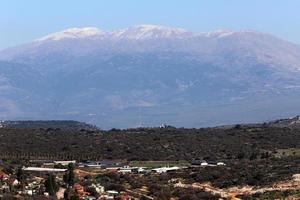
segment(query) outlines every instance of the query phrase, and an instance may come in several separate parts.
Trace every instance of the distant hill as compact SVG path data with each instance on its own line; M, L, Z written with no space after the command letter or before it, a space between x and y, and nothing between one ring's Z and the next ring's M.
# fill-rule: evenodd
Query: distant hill
M285 127L296 128L300 128L300 116L295 116L297 117L293 117L285 119L281 119L273 121L269 123L268 124L268 125L276 127Z
M5 121L1 122L1 124L2 128L6 128L23 129L73 129L78 130L82 129L87 130L97 130L96 126L81 122L74 121L70 120L54 120L50 121Z

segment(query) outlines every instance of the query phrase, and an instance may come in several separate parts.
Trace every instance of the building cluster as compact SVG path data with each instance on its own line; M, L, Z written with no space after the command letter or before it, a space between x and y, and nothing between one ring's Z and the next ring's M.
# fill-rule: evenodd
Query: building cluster
M25 167L21 170L26 174L26 179L24 174L24 180L18 180L17 174L13 173L11 174L0 171L0 199L12 198L13 199L29 199L33 198L38 199L53 199L49 197L54 197L57 199L72 199L75 195L77 199L92 200L107 200L120 199L125 200L136 199L125 191L108 190L103 186L95 181L87 180L79 175L77 181L72 185L68 186L63 179L63 175L68 172L67 170L51 168L35 167ZM53 182L53 187L55 187L57 187L52 195L50 190L49 192L46 185L47 176L48 178L50 174L55 177L55 186ZM67 193L68 189L71 192Z
M21 199L22 196L29 196L40 195L49 196L49 195L46 191L43 182L44 180L45 179L37 176L31 176L27 178L25 179L27 180L17 180L22 178L21 177L17 177L17 175L13 174L9 174L2 171L0 171L0 199L9 194L13 194Z
M106 188L102 183L93 178L88 178L95 174L99 175L108 173L133 175L141 176L145 174L157 174L166 173L184 168L186 167L168 166L151 168L149 167L141 167L131 166L129 162L121 160L109 160L76 162L75 160L67 161L31 160L24 166L10 164L10 168L0 165L0 199L8 195L13 195L14 198L23 199L26 197L37 197L40 199L46 198L47 199L54 196L58 199L73 199L70 197L75 196L79 199L95 200L98 199L102 200L119 199L127 200L132 199L139 199L141 192L136 193L125 189L121 190L114 190L110 188ZM220 162L213 163L200 160L194 160L189 167L201 167L222 166L226 163Z

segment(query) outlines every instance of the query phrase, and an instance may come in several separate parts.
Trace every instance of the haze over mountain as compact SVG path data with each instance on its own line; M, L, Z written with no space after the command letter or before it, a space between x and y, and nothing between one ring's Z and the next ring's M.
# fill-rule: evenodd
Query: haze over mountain
M0 118L5 119L73 119L94 123L103 128L118 127L134 127L139 125L154 126L165 123L177 126L194 127L243 122L262 121L298 114L300 91L300 46L268 34L250 30L239 31L223 30L205 33L196 33L181 29L154 25L141 25L114 31L106 31L91 27L69 29L42 37L30 43L4 50L0 54Z

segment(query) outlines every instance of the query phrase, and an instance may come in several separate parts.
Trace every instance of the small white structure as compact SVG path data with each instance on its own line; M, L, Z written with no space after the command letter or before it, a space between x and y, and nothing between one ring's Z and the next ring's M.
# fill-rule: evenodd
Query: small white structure
M127 165L119 169L119 172L124 173L140 173L144 171L144 168L140 167L131 167Z
M42 172L66 172L67 170L68 169L63 169L49 168L33 167L23 167L24 172L25 171L29 171Z
M99 198L99 200L114 200L114 196L108 195L101 195Z
M223 162L217 162L217 166L224 166L227 165Z
M123 168L120 168L119 172L124 173L124 174L127 173L132 173L132 170L135 168L129 168L131 167L125 168L127 167Z
M119 192L114 190L110 190L106 191L107 193L107 194L111 195L115 195L119 194Z
M157 173L165 173L170 171L174 171L180 169L179 167L175 166L173 167L165 167L152 169L152 171L156 172Z
M92 196L86 196L85 195L84 200L96 200L96 197Z
M54 161L54 164L58 165L59 164L64 165L62 166L66 166L70 164L76 164L76 160L72 160L70 161Z
M103 186L99 184L94 185L96 184L92 184L91 187L95 189L95 190L98 194L102 194L106 191L105 190L104 186Z
M9 191L10 189L9 185L6 184L8 183L4 183L1 187L0 185L0 189L3 191Z
M33 194L33 190L25 190L25 192L27 195L32 196Z
M20 184L20 183L16 178L12 183L13 186L16 186Z
M4 121L0 121L0 128L3 128L4 127L3 123L4 125Z
M138 173L142 173L145 172L145 168L141 167L140 166L137 170Z

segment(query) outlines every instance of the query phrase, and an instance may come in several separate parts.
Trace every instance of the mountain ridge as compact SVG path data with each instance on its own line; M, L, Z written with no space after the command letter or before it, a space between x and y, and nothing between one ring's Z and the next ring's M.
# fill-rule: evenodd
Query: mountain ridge
M167 37L175 36L171 33L179 35L182 34L187 37L191 37L204 36L208 37L216 35L220 35L223 36L238 32L255 32L254 30L250 30L234 31L227 29L222 29L214 31L208 32L195 32L180 28L175 28L164 26L159 25L141 24L142 25L131 26L133 27L119 29L111 31L105 31L96 27L92 27L70 28L44 36L41 38L34 40L40 42L45 40L49 40L54 39L52 40L66 39L71 38L76 39L76 34L78 38L83 37L91 37L98 36L118 38L145 39L153 38L152 35L147 35L150 32L156 31L161 34L156 36ZM131 35L135 33L139 36L144 35L145 33L148 37L135 37L133 36L129 38L127 34ZM64 34L66 37L62 37ZM160 37L153 37L158 38Z
M0 113L3 118L16 119L71 119L93 123L105 128L112 127L134 127L143 124L151 126L164 122L178 126L197 127L230 123L239 123L243 121L267 121L272 118L282 118L299 113L296 106L299 102L300 92L300 46L286 41L271 35L254 31L232 31L228 30L206 33L194 33L180 29L148 25L142 25L108 33L94 28L72 29L43 37L47 40L37 41L5 50L0 52L0 70L0 76L3 80L0 86L10 88L9 92L1 94L0 97L19 111L8 115L4 108ZM19 72L16 65L21 69L28 70L28 74ZM16 77L21 77L22 82L18 81ZM113 37L109 34L114 34L119 37ZM227 119L228 114L233 118Z

